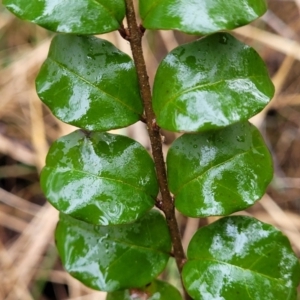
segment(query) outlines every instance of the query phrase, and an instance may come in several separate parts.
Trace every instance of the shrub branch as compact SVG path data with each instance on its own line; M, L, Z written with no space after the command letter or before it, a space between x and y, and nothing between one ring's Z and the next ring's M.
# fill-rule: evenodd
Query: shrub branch
M181 241L181 237L175 215L175 209L173 200L168 187L166 171L162 148L162 142L159 128L156 123L156 118L152 106L152 96L142 48L142 41L143 31L137 24L133 1L131 0L125 0L126 4L126 14L129 30L129 40L137 72L140 90L144 105L147 128L151 143L153 157L154 161L162 199L160 203L157 206L164 212L171 236L175 258L179 272L181 273L183 265L185 261L185 256Z

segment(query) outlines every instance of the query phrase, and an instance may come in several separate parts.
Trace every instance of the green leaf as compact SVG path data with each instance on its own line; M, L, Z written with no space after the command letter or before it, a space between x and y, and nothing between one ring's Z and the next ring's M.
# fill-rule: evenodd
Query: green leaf
M230 30L248 24L265 13L267 9L267 5L265 0L204 0L200 1L190 0L186 1L178 0L139 0L139 8L143 26L148 29L177 30L190 34L201 34L205 35L222 30Z
M37 92L42 101L48 106L56 117L64 122L89 130L105 131L111 129L125 127L138 121L143 112L143 107L138 85L137 77L133 61L129 56L121 52L117 48L107 41L93 37L89 37L69 35L59 35L54 38L51 45L48 57L42 67L36 81Z
M158 186L153 161L145 149L138 143L126 137L104 133L86 133L79 130L57 140L51 147L46 159L46 165L41 174L41 186L50 203L60 211L89 223L102 225L127 223L132 222L146 213L154 204L154 200L158 193Z
M265 107L274 93L274 87L270 79L264 63L254 49L240 42L228 33L218 33L179 47L169 53L159 66L155 79L153 91L153 107L157 118L157 122L162 128L172 131L186 131L193 132L204 131L226 126L239 121L247 120Z
M247 122L242 122L230 126L220 130L198 134L185 134L176 140L172 145L167 156L168 180L170 189L175 197L175 207L186 216L195 217L201 217L215 215L227 215L236 211L245 209L262 197L268 184L271 180L273 175L272 162L271 156L259 132L254 126Z
M282 233L272 226L248 217L236 216L222 219L198 230L190 242L187 255L188 259L184 266L182 275L184 284L189 294L196 300L209 300L213 299L236 300L244 299L267 300L279 299L292 300L296 299L296 287L300 280L300 266L297 258L291 248L289 241Z
M125 5L123 0L115 0L111 1L103 0L83 0L79 1L65 0L64 1L58 0L2 0L5 7L18 17L22 19L27 20L52 31L65 33L88 34L99 34L113 31L118 29L125 15Z
M158 274L162 272L166 265L170 255L171 245L171 241L168 229L164 217L157 211L154 210L149 212L141 219L132 224L121 225L117 226L95 226L72 218L66 215L61 214L59 222L55 234L58 251L65 269L73 276L88 286L97 290L114 291L122 289L143 287L157 277Z
M106 300L141 300L145 299L150 300L183 300L178 290L174 287L166 282L158 280L154 280L151 284L142 289L136 290L129 290L113 292L108 294Z

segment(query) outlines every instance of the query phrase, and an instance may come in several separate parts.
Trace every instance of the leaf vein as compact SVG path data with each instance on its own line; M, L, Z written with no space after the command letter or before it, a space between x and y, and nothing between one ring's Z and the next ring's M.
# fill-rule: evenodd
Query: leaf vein
M104 4L99 2L99 0L93 0L93 2L98 4L98 5L103 7L108 13L110 15L111 15L114 20L117 21L115 16L113 12L114 11L109 10ZM117 23L120 25L118 21Z
M150 14L152 10L156 8L158 5L159 4L164 1L156 0L158 1L154 1L152 5L150 7L147 13L145 14L144 19L145 20L149 14Z
M119 239L114 239L110 237L105 239L107 241L109 241L117 243L134 248L142 248L140 249L161 253L170 255L169 254L169 253L164 251L164 250L152 248L148 246L144 246L132 244L128 242L117 240Z
M56 64L63 69L72 74L86 84L94 88L107 96L108 96L113 99L132 112L138 115L140 115L140 113L136 111L131 107L125 103L120 99L117 98L103 90L102 89L91 82L87 81L86 79L68 68L59 62L54 59L50 57L47 58Z
M243 268L239 266L226 262L215 259L209 258L197 258L189 260L190 261L210 261L220 264L229 265L227 266L238 268L236 269L240 269L244 271L249 271L258 275L262 277L264 277L272 281L273 280L278 282L284 285L285 283L283 280L283 279L271 277L268 275L246 268Z
M213 86L224 82L238 80L243 79L241 80L252 78L260 78L260 77L264 78L265 77L261 75L259 76L250 76L243 78L244 77L239 78L223 79L215 82L211 82L203 84L199 84L193 87L185 89L177 93L170 98L166 100L163 104L160 109L160 113L170 102L172 103L176 102L174 100L180 96L184 95L186 93L196 90L204 88L204 87Z
M216 168L233 160L240 156L247 154L249 154L253 149L257 149L264 148L264 146L259 146L257 147L252 147L248 150L245 152L243 152L236 154L228 159L223 161L218 164L214 165L203 172L204 173L197 174L192 178L181 186L174 192L175 196L176 196L183 187L189 184L194 181L198 180L210 171L215 168Z
M122 180L101 176L91 173L90 173L80 170L69 168L56 168L47 166L47 167L56 171L58 170L61 171L72 171L76 173L76 172L81 174L85 174L86 175L95 177L99 179L103 179L105 180L117 182L131 187L134 189L139 190L147 194L145 190L137 186L135 186Z

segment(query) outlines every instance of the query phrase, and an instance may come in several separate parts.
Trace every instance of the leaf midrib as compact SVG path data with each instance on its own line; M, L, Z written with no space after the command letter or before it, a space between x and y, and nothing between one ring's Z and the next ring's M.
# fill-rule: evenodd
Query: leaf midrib
M219 264L223 264L228 266L233 267L240 269L244 271L249 271L252 273L260 275L260 276L268 278L269 280L276 281L282 283L285 287L285 282L283 282L283 279L274 278L262 273L246 268L243 268L234 264L229 263L215 259L209 258L196 258L194 259L189 259L187 260L191 262L194 261L210 261L215 262Z
M119 99L103 90L102 89L91 82L87 81L86 79L68 68L62 64L51 57L50 56L46 59L48 59L63 69L72 74L76 77L78 78L86 84L93 87L94 88L109 97L110 97L120 104L125 107L132 112L137 115L140 116L140 113L136 111L125 103Z
M51 167L46 165L46 167L53 170L54 171L68 171L76 173L85 174L83 175L91 176L95 177L99 179L102 179L119 183L129 186L138 191L141 191L147 195L153 197L149 194L143 189L121 180L116 179L108 177L100 176L92 173L84 172L86 171L70 168L65 168L61 167L57 168Z
M116 238L111 237L103 238L105 239L101 240L101 237L103 237L107 234L109 234L109 230L108 230L103 233L100 234L96 231L93 232L93 234L98 240L100 237L100 239L97 243L103 244L107 241L114 242L118 244L128 246L128 247L139 248L146 250L150 250L155 252L162 253L168 255L170 254L168 250L159 249L153 248L150 246L133 244L127 241L123 241ZM108 225L110 226L99 225L93 226L96 227L107 227L126 226L131 224L121 224L119 225ZM86 231L88 235L92 235L90 231L84 228L79 228L79 230L84 233ZM64 226L68 227L67 221L63 220L61 221L66 224ZM161 247L164 245L158 245L156 246ZM89 224L87 225L92 225L90 224ZM153 245L153 243L150 244Z
M160 113L170 102L174 103L177 98L189 92L196 90L200 90L206 87L211 86L217 85L224 82L239 80L244 80L253 78L263 78L266 76L260 75L259 76L255 76L241 77L226 79L222 79L218 81L206 83L204 84L198 84L193 87L185 89L177 93L170 98L165 102L163 104L159 109Z
M128 248L114 261L108 266L111 267L122 257L120 256L122 256L126 253L133 250L134 248L136 249L140 249L145 251L146 252L151 252L149 251L156 253L165 255L169 255L169 253L162 250L152 248L138 245L134 245L126 242L121 242L117 240L112 240L110 241L114 242L128 246Z
M145 22L146 19L153 9L155 9L158 5L159 4L164 1L156 0L158 1L154 1L152 5L150 7L148 11L145 15L143 19L144 19ZM147 1L149 0L144 0Z
M250 148L246 151L239 153L236 154L228 159L227 159L223 161L218 164L212 166L205 170L203 173L197 174L191 179L182 185L175 191L174 192L175 196L179 193L182 188L194 181L198 180L210 171L217 167L222 165L235 159L240 156L250 153L251 151L255 149L257 150L261 148L264 148L264 146L259 146L257 147L252 147Z
M99 2L99 0L93 0L93 2L98 4L99 6L103 7L114 20L117 21L118 25L119 23L112 11L110 10L105 6L104 5L104 4Z
M151 248L150 246L145 246L132 244L128 242L117 240L119 239L108 238L104 240L109 240L109 241L121 244L134 248L140 248L146 250L150 250L156 252L165 254L169 255L169 252L164 250L160 249Z
M130 251L134 248L138 250L140 249L147 253L148 252L152 252L165 255L170 256L169 251L164 250L160 249L157 249L145 246L137 245L132 244L127 242L111 238L107 238L103 240L106 241L114 242L119 245L122 246L122 245L128 248L119 256L113 261L112 262L109 266L110 267L116 263L119 259L122 256L126 253ZM97 243L98 246L98 243L102 244L103 242L102 241ZM90 232L87 233L90 234Z

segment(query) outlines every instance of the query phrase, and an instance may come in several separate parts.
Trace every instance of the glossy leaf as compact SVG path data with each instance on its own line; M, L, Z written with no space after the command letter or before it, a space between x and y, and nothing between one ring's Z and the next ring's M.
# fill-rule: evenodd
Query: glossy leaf
M166 282L158 280L154 280L151 284L146 287L142 289L136 290L127 290L108 293L106 300L145 300L143 299L152 300L183 300L178 290L174 287Z
M254 49L240 42L228 33L218 33L190 43L180 46L169 53L159 66L155 79L153 91L153 107L157 118L157 122L162 128L172 131L187 131L192 132L205 131L226 126L239 121L247 120L265 107L274 93L274 88L264 63Z
M105 225L112 224L118 224L132 222L143 215L154 205L154 200L158 192L158 188L153 161L145 149L138 143L126 137L104 133L87 133L79 130L57 140L51 147L47 156L46 165L41 174L41 186L49 202L60 211L89 223Z
M272 162L271 156L259 132L254 126L247 122L242 122L230 126L220 130L199 134L185 134L176 140L172 145L167 156L168 180L170 189L175 196L175 207L186 216L195 217L201 217L215 215L227 215L233 212L244 209L252 205L256 201L262 197L268 184L271 180L273 175Z
M89 130L105 131L111 129L125 127L138 121L143 112L143 107L138 86L137 77L133 61L129 56L121 52L117 48L107 41L93 37L89 37L69 35L59 35L54 38L51 45L48 57L42 67L36 81L37 92L42 101L48 106L56 117L64 122Z
M248 24L265 13L267 9L267 5L265 0L204 0L200 1L190 0L186 1L178 0L139 0L139 8L143 26L148 29L178 30L190 34L201 34L205 35L222 30L230 30Z
M192 239L188 247L188 259L183 269L183 282L189 294L196 300L209 300L213 299L236 300L244 299L259 300L283 299L296 300L296 287L300 280L300 268L298 260L292 250L288 239L279 231L272 226L248 217L236 216L222 219L198 230Z
M145 216L134 223L130 224L115 226L95 226L72 218L62 213L55 234L58 251L65 269L73 276L88 286L97 290L112 291L129 288L137 288L145 286L153 280L166 266L171 248L171 242L169 232L164 218L159 212L154 210L147 213Z
M111 1L103 0L96 0L98 1L88 0L75 1L69 0L29 0L2 0L7 9L20 18L34 23L52 31L65 33L88 34L98 34L113 31L118 29L125 15L125 5L123 0L115 0Z

